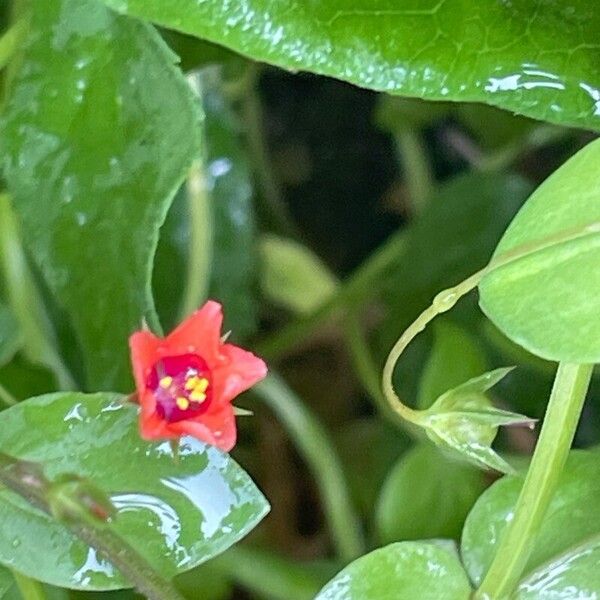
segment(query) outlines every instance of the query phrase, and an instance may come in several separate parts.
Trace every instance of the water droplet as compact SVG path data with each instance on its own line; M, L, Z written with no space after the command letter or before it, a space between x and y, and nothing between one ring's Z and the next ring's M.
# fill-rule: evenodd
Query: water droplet
M81 226L85 225L87 221L87 217L84 212L83 214L82 212L77 212L75 215L76 220L78 225Z
M15 537L12 541L12 546L13 548L17 548L21 543L21 539L17 537Z
M451 309L455 305L459 298L459 297L454 287L443 291L442 291L436 295L433 301L433 306L439 314L440 313L445 312Z

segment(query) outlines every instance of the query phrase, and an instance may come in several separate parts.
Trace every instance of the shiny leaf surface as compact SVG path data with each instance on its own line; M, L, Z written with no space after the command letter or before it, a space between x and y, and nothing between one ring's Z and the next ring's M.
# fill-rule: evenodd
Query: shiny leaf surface
M480 304L485 313L505 335L531 352L549 360L582 363L600 363L600 271L597 267L600 262L600 179L597 167L600 157L600 140L589 144L549 177L532 195L512 222L496 249L495 256L499 257L516 248L544 244L543 248L489 273L480 284Z
M441 100L484 102L535 118L600 130L600 77L596 68L599 47L600 17L594 6L585 0L543 0L533 3L528 0L514 0L509 3L486 0L475 3L462 0L329 0L291 1L276 3L266 0L252 0L242 3L207 0L200 2L182 2L178 0L104 0L110 7L221 44L247 56L292 70L304 70L339 78L360 86L395 94Z
M440 542L403 542L390 545L374 551L356 560L343 570L320 591L315 600L415 600L468 600L471 591L467 577L460 563L457 553L452 544Z
M94 0L51 0L33 3L31 22L2 119L1 152L7 180L29 249L56 297L71 318L86 360L88 388L126 390L130 385L126 339L133 330L139 328L142 318L155 321L150 289L151 264L160 227L172 195L198 150L198 120L191 93L182 75L173 65L175 57L151 27L117 15Z
M597 567L600 554L600 458L598 451L572 451L546 515L521 582L514 598L518 600L554 600L560 598L591 598L600 595L600 580ZM481 496L468 517L463 534L461 552L466 569L475 584L479 584L491 561L502 534L511 515L523 482L522 476L509 476L497 482Z
M0 414L0 449L17 457L42 463L47 478L54 480L59 474L72 473L87 477L109 494L118 511L114 524L114 529L166 577L191 568L228 548L252 529L268 511L268 504L244 471L228 456L191 438L183 438L177 462L168 442L148 443L139 438L137 423L137 408L117 395L68 393L45 395L24 402ZM40 580L63 587L101 590L127 587L127 583L112 566L77 539L67 529L7 490L0 492L0 561Z

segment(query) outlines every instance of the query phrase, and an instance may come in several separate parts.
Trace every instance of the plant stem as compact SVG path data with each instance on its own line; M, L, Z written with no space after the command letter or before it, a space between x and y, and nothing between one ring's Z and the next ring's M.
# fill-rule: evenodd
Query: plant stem
M416 129L403 129L394 133L394 135L403 172L406 179L412 213L418 215L422 213L433 193L434 186L433 178L421 135Z
M515 589L528 561L544 516L554 493L572 443L592 374L593 365L583 365L560 363L557 372L540 436L522 489L515 506L514 515L503 535L491 565L474 598L478 600L501 600L508 597Z
M18 404L18 400L0 383L0 401L4 403L7 406L13 406Z
M41 583L22 574L15 570L11 571L23 600L46 600L46 595Z
M25 20L17 20L0 38L0 69L3 69L7 65L14 54L24 33L26 28L26 24Z
M133 548L106 525L101 522L94 524L94 517L85 521L61 520L61 523L67 527L86 544L95 548L102 554L128 579L133 583L138 590L150 600L183 600L170 581L165 579ZM41 465L37 463L19 460L0 452L0 482L32 505L45 512L51 514L47 497L52 484L44 476ZM32 595L31 600L36 598Z
M33 278L22 246L18 223L7 194L0 194L0 270L6 286L9 303L22 331L26 356L33 362L45 365L53 372L61 389L69 390L74 389L75 385L71 375L62 360L58 352L54 332L36 283Z
M401 258L407 245L407 235L405 231L400 231L393 235L360 266L347 280L343 282L337 294L311 314L294 321L274 334L255 345L256 352L270 360L275 360L288 352L312 334L321 324L350 307L363 303L374 296L380 288L379 283L388 269Z
M256 393L263 399L288 430L291 437L312 471L323 498L324 509L339 556L343 561L348 562L361 555L364 549L359 520L352 506L342 467L336 452L330 441L329 435L323 426L281 378L272 374L254 388Z

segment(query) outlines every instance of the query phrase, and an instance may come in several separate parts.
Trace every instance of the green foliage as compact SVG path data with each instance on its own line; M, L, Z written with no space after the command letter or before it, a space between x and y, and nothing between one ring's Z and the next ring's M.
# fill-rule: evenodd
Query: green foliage
M41 463L49 480L71 473L90 478L96 486L108 493L118 512L110 526L135 548L165 576L170 577L209 559L235 543L257 524L268 511L268 504L244 471L228 456L190 438L183 439L176 460L168 442L151 443L140 440L136 425L137 410L122 397L110 394L93 394L66 393L48 395L31 399L0 414L0 449L22 459ZM4 488L0 493L1 515L0 561L32 577L62 587L98 590L127 587L128 583L111 564L76 538L66 528Z
M150 288L152 261L160 227L173 194L198 149L198 114L191 93L180 72L173 66L174 58L153 28L116 15L94 0L52 0L33 4L30 26L3 114L0 143L5 175L22 225L24 239L52 291L69 314L83 351L87 389L129 389L126 337L145 320L156 322ZM98 282L102 282L105 292L99 292Z
M453 544L441 542L403 542L390 545L372 552L353 562L326 585L314 600L410 600L414 598L425 600L468 600L472 591Z
M572 451L535 542L533 551L514 597L517 600L544 600L560 597L576 598L580 595L591 597L600 593L600 581L597 568L599 545L600 511L599 456L597 451ZM461 552L466 569L476 585L480 583L483 575L489 566L503 532L513 513L515 503L523 482L522 476L504 477L481 496L467 520L463 535Z
M14 584L14 580L11 574L6 568L0 567L0 598L4 598L8 593L10 589Z
M7 306L0 304L0 366L4 365L12 359L21 346L22 340L18 323L12 312Z
M531 352L549 360L593 363L600 360L600 275L600 206L595 166L600 158L600 142L593 142L580 151L541 185L530 198L513 221L497 248L494 256L498 259L513 252L526 255L489 273L480 284L481 307L494 323L510 338Z
M296 242L273 235L263 236L260 247L262 262L261 283L264 295L272 302L300 314L306 314L315 310L334 295L338 287L338 281L321 261L304 246Z
M553 2L540 10L526 0L517 0L509 6L486 0L475 5L458 0L429 0L417 4L404 0L391 6L382 0L358 0L349 5L343 0L305 4L297 0L274 6L267 0L255 0L233 7L218 0L182 5L176 0L104 0L106 4L122 12L218 43L258 60L295 70L304 70L339 78L370 89L436 100L484 102L532 117L562 124L599 129L596 98L600 86L594 60L600 21L596 11L584 0L572 1L568 7Z
M429 444L418 444L400 459L389 474L381 491L376 512L376 519L379 539L383 544L395 541L440 538L448 538L459 539L464 521L470 509L484 488L484 480L481 472L464 463L444 457L438 449Z

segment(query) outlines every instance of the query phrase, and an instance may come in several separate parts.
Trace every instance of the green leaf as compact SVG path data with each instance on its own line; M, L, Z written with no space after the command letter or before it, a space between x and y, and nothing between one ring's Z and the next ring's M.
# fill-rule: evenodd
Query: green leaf
M0 367L11 361L22 344L22 339L18 323L11 310L5 305L0 303Z
M535 421L525 416L493 407L485 392L507 375L513 369L509 368L501 368L473 378L441 395L430 408L420 414L418 424L424 428L428 437L438 445L482 468L490 468L505 473L512 472L513 468L490 447L496 436L499 425L524 425L532 428Z
M600 271L597 267L600 262L600 189L597 165L600 160L600 140L586 146L548 178L532 195L512 222L493 255L499 257L519 247L544 244L544 248L498 268L486 275L480 285L480 305L484 312L505 335L531 352L549 360L582 363L600 363Z
M440 100L483 102L539 119L593 129L600 128L598 105L599 76L595 67L600 16L586 0L574 0L567 6L557 3L544 4L543 10L527 0L515 0L509 5L490 0L484 0L475 4L457 0L398 0L391 4L385 0L342 0L274 3L268 0L254 0L231 4L216 0L183 3L178 0L103 0L115 9L225 46L247 56L294 71L303 70L334 77L368 88L394 94Z
M41 463L49 480L70 473L89 478L94 484L109 494L118 511L113 525L116 532L126 540L166 577L192 568L225 550L249 532L266 514L269 505L244 471L228 456L191 438L183 438L178 460L174 459L169 442L151 443L140 440L137 428L137 406L125 403L123 397L110 394L93 394L66 393L46 395L28 400L0 414L0 449L16 457ZM128 583L111 565L75 537L64 527L7 490L0 492L0 562L35 578L62 587L99 590L127 587Z
M158 233L173 194L199 147L198 111L184 78L173 64L175 57L151 27L117 15L94 0L51 0L33 3L30 27L9 94L2 122L1 151L5 173L26 243L54 295L71 318L85 358L87 388L124 389L131 387L126 344L128 335L139 327L143 318L156 323L150 289L151 269Z
M299 314L307 314L315 310L334 295L338 287L339 282L322 261L307 247L292 240L273 235L263 235L260 247L262 262L261 282L264 295L272 302Z
M547 600L559 598L592 598L600 595L600 579L598 569L598 561L600 557L600 463L598 451L572 451L535 542L534 548L517 591L512 597L516 600ZM463 535L461 552L466 569L476 586L480 583L491 562L503 532L512 515L523 481L521 476L502 478L481 496L467 519Z
M452 543L412 542L404 542L389 545L374 551L354 561L326 585L314 600L415 600L468 600L471 590L467 577L461 565L456 551Z
M445 319L434 324L435 338L434 345L428 360L423 370L419 387L418 408L423 409L430 407L435 400L449 389L479 374L487 369L487 363L482 349L474 338L462 328Z
M379 538L382 543L389 543L395 541L440 538L448 538L459 539L463 524L470 509L485 487L485 483L482 473L469 465L447 458L430 444L421 444L414 447L398 461L388 476L381 492L376 511L376 521Z

